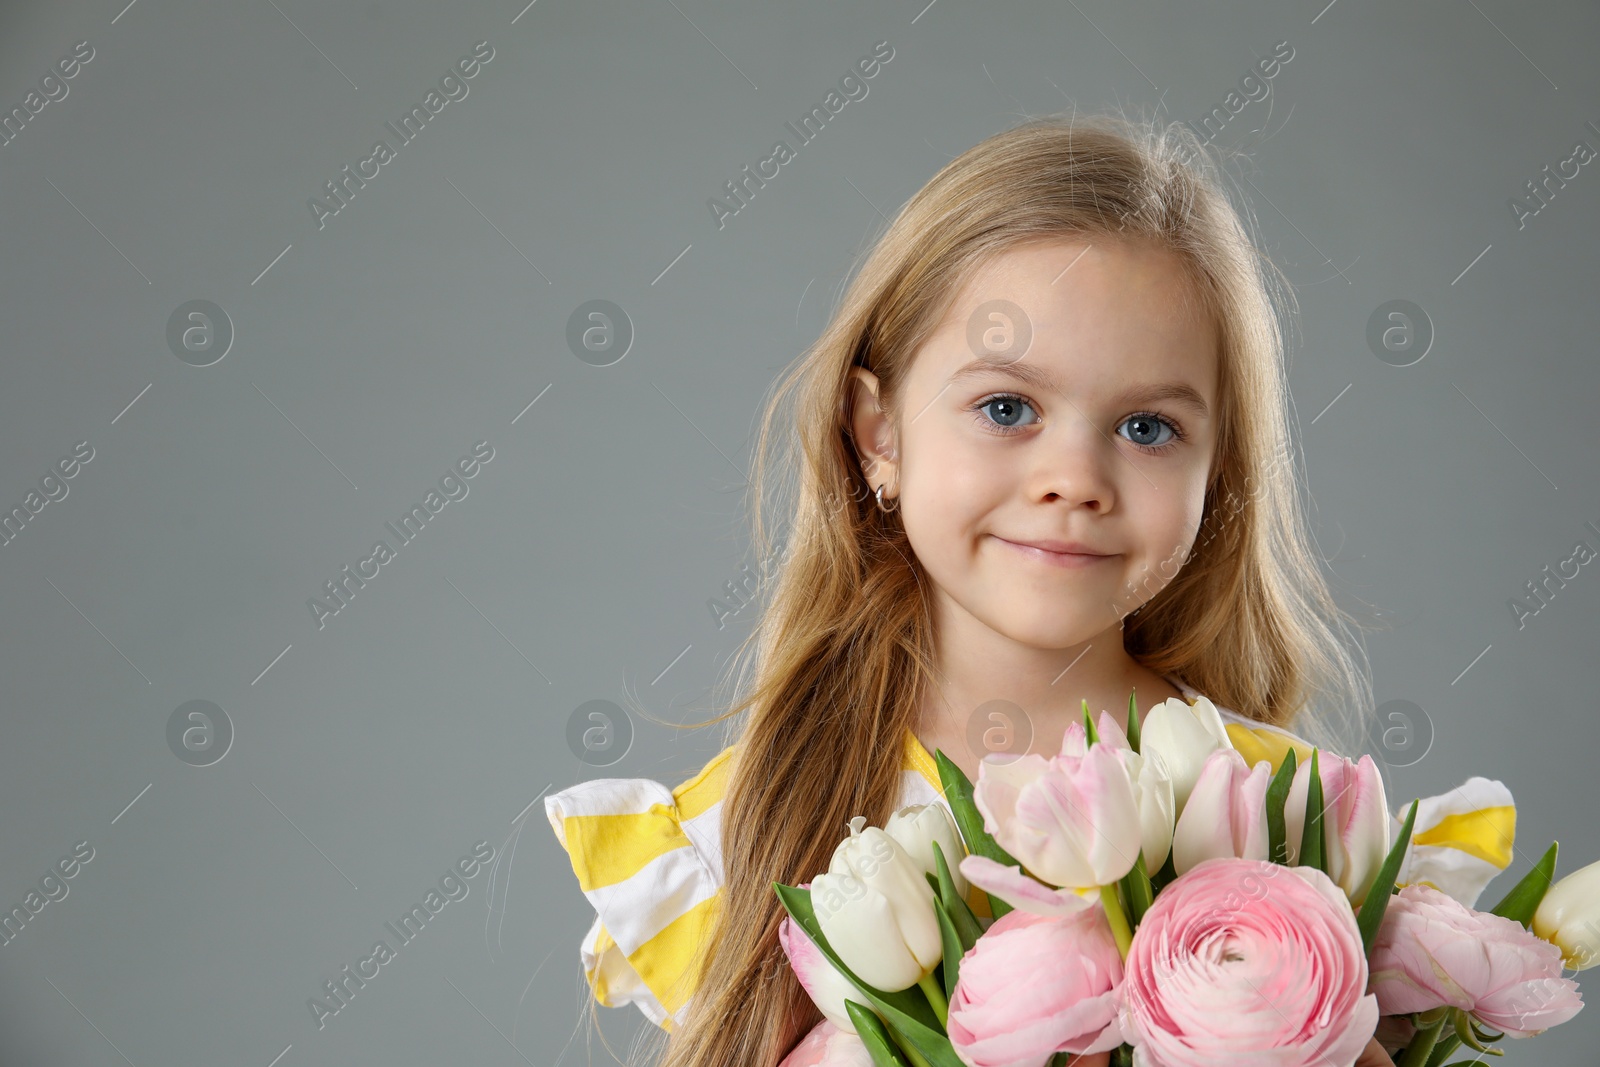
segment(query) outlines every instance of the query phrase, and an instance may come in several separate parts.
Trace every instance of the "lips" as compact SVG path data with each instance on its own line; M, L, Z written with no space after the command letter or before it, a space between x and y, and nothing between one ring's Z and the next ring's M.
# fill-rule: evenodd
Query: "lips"
M1079 542L1043 540L1025 542L1008 540L995 535L995 539L1013 553L1050 568L1071 570L1095 568L1102 564L1119 558L1119 554L1101 552Z
M1098 557L1106 557L1116 554L1102 551L1076 541L1042 540L1028 540L1000 538L996 535L998 539L1023 548L1032 548L1056 554Z

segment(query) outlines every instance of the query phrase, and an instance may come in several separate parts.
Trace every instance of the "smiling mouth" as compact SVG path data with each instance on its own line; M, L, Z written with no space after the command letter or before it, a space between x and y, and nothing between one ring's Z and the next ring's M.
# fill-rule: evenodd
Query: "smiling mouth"
M1088 567L1117 558L1117 554L1097 554L1081 552L1057 552L1007 540L995 535L995 539L1021 555L1054 566L1073 569Z

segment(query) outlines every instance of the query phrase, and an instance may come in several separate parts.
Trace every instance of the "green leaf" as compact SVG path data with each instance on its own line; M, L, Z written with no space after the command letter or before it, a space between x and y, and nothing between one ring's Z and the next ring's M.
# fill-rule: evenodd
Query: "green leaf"
M848 998L844 1001L846 1009L858 1035L867 1048L875 1067L911 1067L910 1063L895 1043L880 1017L868 1007Z
M1401 830L1379 870L1361 908L1357 918L1365 955L1370 955L1374 941L1394 888L1397 875L1412 835L1419 802L1414 799Z
M1276 864L1288 866L1286 830L1284 812L1288 794L1296 769L1296 754L1293 748L1288 748L1280 766L1271 781L1266 796L1266 814L1269 836L1269 858Z
M968 852L994 860L1004 866L1021 866L1020 862L1004 850L984 828L984 819L974 804L972 783L958 766L941 751L934 753L944 793ZM998 919L1013 909L996 895L986 893L993 918Z
M1313 867L1327 874L1324 852L1324 799L1318 764L1318 750L1313 748L1310 767L1305 818L1297 865Z
M1555 870L1559 842L1553 842L1547 851L1528 873L1505 896L1490 912L1496 915L1512 919L1526 927L1530 926L1533 916L1550 886Z
M943 982L943 987L947 1003L954 996L955 988L959 975L960 961L966 950L962 946L961 941L951 917L941 901L936 899L934 904L941 935Z
M1128 917L1130 928L1136 928L1145 913L1153 903L1155 892L1150 879L1147 874L1142 850L1136 856L1133 868L1121 881L1125 898L1128 903Z
M971 949L983 932L981 924L957 889L948 865L938 842L932 842L938 874L935 892L951 920L957 934L962 954Z
M1141 739L1141 728L1134 693L1131 689L1130 695L1126 734L1132 749L1136 753L1140 751Z
M915 987L893 992L877 990L860 980L843 962L828 943L815 917L810 891L773 882L773 889L794 921L812 939L827 960L849 981L854 984L882 1017L888 1028L916 1049L932 1067L964 1067L944 1033L937 1016L921 990Z
M1099 738L1092 719L1087 700L1083 698L1082 705L1082 711L1084 724L1087 736L1087 744L1091 745L1098 742Z

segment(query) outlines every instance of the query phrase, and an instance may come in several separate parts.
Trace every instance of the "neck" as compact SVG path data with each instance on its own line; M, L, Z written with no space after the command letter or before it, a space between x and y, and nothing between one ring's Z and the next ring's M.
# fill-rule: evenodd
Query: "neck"
M1126 729L1130 691L1141 713L1169 698L1182 696L1179 690L1158 673L1137 662L1124 650L1121 627L1116 625L1084 642L1064 649L1025 646L980 624L974 627L941 627L936 650L941 677L922 697L918 730L928 735L946 738L981 736L987 731L996 731L985 746L1010 749L1014 738L1027 741L1027 751L1051 754L1059 750L1061 736L1069 723L1081 720L1084 700L1096 722L1102 711L1108 712L1121 728Z

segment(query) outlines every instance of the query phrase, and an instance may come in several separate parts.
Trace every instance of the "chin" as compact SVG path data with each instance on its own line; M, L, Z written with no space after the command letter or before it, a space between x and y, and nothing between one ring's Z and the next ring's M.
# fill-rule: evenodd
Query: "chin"
M1102 622L1076 619L1069 620L1053 617L1027 621L1011 619L1004 625L992 625L993 629L1021 645L1042 650L1062 650L1091 641L1104 632L1106 627Z

